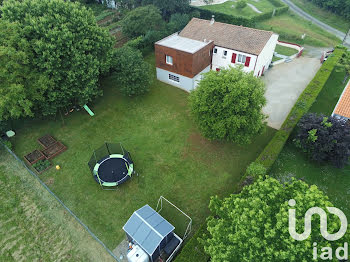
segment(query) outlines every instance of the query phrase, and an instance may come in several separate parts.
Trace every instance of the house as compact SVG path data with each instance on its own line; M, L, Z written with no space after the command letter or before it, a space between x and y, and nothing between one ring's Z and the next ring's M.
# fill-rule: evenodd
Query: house
M245 72L253 72L254 76L260 77L269 67L272 61L273 54L278 40L278 35L272 32L217 22L212 17L211 21L195 18L193 18L181 32L167 37L155 43L155 47L157 74L159 80L178 87L188 91L193 90L201 79L201 74L209 71L209 69L218 71L223 68L231 66L242 65Z
M347 120L350 120L350 81L349 81L342 94L332 114L332 116Z

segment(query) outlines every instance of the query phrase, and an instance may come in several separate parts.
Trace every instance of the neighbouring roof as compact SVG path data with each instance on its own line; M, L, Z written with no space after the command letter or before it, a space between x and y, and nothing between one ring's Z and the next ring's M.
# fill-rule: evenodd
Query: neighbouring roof
M140 247L150 255L152 255L157 248L165 237L176 228L167 221L158 213L148 205L145 206L135 211L124 226L123 229L127 234L135 240Z
M350 119L350 81L349 81L342 94L334 110L333 114L338 114L336 115L342 116L346 118Z
M213 40L216 45L230 49L256 55L259 55L273 34L273 32L244 27L235 25L222 23L218 22L210 23L212 21L195 18L193 18L181 32L180 36L200 41L208 41Z
M176 32L176 34L171 35L155 43L159 45L183 51L190 53L194 53L206 46L209 43L202 42L204 41L199 41L188 38L183 37L179 36Z

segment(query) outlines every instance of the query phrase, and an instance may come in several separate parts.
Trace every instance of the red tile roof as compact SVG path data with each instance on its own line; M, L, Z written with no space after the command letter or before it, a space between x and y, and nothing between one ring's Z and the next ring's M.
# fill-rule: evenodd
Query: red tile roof
M350 80L343 92L342 96L340 98L336 107L334 111L334 114L336 114L350 119Z
M252 28L217 22L211 23L212 21L195 18L193 18L181 32L179 35L183 37L191 38L192 39L202 41L206 40L207 41L213 40L216 45L226 48L239 51L250 54L259 55L273 34L273 32L269 31L260 30Z

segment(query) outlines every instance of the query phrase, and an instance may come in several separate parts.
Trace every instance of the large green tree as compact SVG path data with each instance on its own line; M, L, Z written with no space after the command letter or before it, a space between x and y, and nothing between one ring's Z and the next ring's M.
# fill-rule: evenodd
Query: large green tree
M159 8L161 10L163 18L167 20L168 21L169 20L171 15L177 13L186 13L189 11L190 7L190 0L165 0L167 1L161 0L143 0L143 4L152 4Z
M9 0L3 3L2 12L2 19L12 22L17 22L23 30L25 39L30 43L30 48L34 55L30 65L32 69L49 77L54 85L48 87L44 95L46 103L42 103L40 110L42 115L54 114L61 108L76 105L82 105L88 102L101 93L98 82L100 74L108 70L108 63L106 63L113 45L113 40L107 31L97 26L93 13L78 3L60 0L25 0L21 1Z
M143 35L150 31L160 31L164 29L165 23L162 19L159 9L152 5L146 5L148 6L139 7L134 9L127 14L121 22L122 30L123 34L127 35L128 37L133 38Z
M320 233L320 218L317 214L313 216L311 234L306 240L298 241L292 238L289 232L289 209L296 209L296 231L301 234L304 230L304 217L307 210L313 207L319 207L325 210L328 216L328 233L336 233L340 228L340 219L326 211L328 207L333 207L326 195L314 185L310 186L304 182L294 180L290 183L282 184L274 178L267 177L266 180L258 179L254 184L244 187L242 193L232 195L222 200L217 197L213 197L210 202L210 209L213 215L207 219L207 227L209 234L202 239L205 251L210 255L212 262L251 262L255 261L264 262L299 262L324 261L320 259L330 257L320 249L327 246L333 248L332 259L323 259L329 261L336 261L335 256L336 248L343 246L345 242L350 240L349 232L342 238L336 241L326 241ZM317 242L317 260L313 260L313 242ZM295 200L296 206L289 206L291 198ZM341 251L340 255L344 255Z
M52 86L52 83L45 73L41 73L36 69L32 68L31 63L34 57L34 54L29 43L24 36L24 30L20 27L18 23L12 23L0 18L0 121L11 119L15 119L34 115L35 108L38 108L41 103L44 103L44 94L48 88Z
M150 65L142 59L143 57L140 51L127 46L123 47L115 50L113 55L111 71L112 71L116 84L123 94L129 96L141 95L149 91L151 79Z
M190 102L191 110L204 136L210 139L227 140L242 144L249 143L253 137L261 132L265 126L264 121L266 117L262 114L262 108L266 102L264 95L265 89L264 84L261 79L254 77L253 74L243 72L241 68L232 68L224 69L219 72L213 71L206 73L196 88L190 95Z

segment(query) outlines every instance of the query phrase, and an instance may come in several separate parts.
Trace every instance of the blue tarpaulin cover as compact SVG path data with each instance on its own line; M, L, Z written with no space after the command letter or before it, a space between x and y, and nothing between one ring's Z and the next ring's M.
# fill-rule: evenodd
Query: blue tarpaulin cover
M163 239L176 228L172 225L153 209L149 205L145 205L145 206L135 211L124 226L123 229L137 244L151 256L160 244Z

